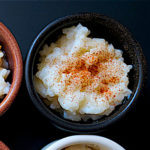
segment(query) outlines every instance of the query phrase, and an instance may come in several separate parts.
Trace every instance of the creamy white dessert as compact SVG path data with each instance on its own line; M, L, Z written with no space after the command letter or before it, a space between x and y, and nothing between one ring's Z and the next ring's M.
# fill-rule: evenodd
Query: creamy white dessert
M6 81L7 78L10 72L11 71L7 70L7 63L4 59L4 54L1 50L1 46L2 47L0 44L0 98L3 98L5 94L7 94L9 91L10 87L10 83Z
M104 115L108 115L114 110L117 105L121 104L124 98L125 97L131 94L131 90L128 87L129 80L127 75L130 70L132 66L125 63L122 55L122 51L113 47L113 45L108 43L105 39L97 38L92 38L88 37L90 31L85 27L80 24L76 26L66 28L62 30L63 34L55 43L51 43L50 46L46 45L42 48L44 49L40 51L40 62L38 65L38 70L34 77L34 81L35 87L37 91L42 97L50 102L50 108L55 109L59 111L62 110L64 118L69 119L75 121L86 120L90 118L94 120Z

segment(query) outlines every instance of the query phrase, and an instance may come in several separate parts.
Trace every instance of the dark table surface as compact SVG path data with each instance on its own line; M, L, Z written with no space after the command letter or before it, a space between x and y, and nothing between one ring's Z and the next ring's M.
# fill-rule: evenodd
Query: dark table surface
M42 1L44 2L36 1L28 1L24 2L14 1L0 1L0 21L2 22L11 30L19 44L23 57L25 63L25 58L31 44L36 35L40 32L40 30L53 20L59 17L74 13L81 12L95 12L104 14L114 18L119 21L129 29L133 33L134 37L138 40L142 47L147 60L148 72L150 72L150 25L150 2L146 1L122 1L122 0L114 2L110 1L99 1L93 0L84 1L86 0L80 1L65 0L59 1L60 0L52 1ZM67 136L74 134L61 131L51 125L47 119L42 116L34 106L29 98L25 86L24 78L23 81L22 86L18 95L15 101L11 107L4 116L0 118L0 140L4 141L12 150L37 150L41 148L50 142L54 140ZM143 92L143 97L140 98L134 109L121 120L108 130L104 132L98 134L109 138L117 142L127 149L131 150L144 149L148 150L149 142L149 137L148 139L150 129L149 116L150 112L149 111L150 103L149 99L150 81L150 76L148 74L147 86Z

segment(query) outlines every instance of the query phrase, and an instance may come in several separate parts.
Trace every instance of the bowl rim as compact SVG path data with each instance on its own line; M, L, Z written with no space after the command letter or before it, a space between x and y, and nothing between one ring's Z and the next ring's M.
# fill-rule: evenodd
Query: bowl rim
M105 147L107 145L110 149L115 150L125 150L121 145L112 140L102 136L92 135L72 135L74 136L69 136L58 140L56 141L52 141L54 142L50 143L41 149L44 150L55 150L62 149L69 146L77 144L89 143L93 144L102 145Z
M23 65L22 56L17 42L15 38L8 28L1 22L0 23L0 34L3 39L4 39L4 43L8 46L8 49L11 54L12 59L13 63L13 69L12 80L10 89L8 93L4 98L0 104L0 116L2 116L9 108L13 102L18 92L21 85L22 78L23 74ZM9 59L8 62L9 64Z
M3 150L10 150L6 144L0 140L0 149Z
M93 133L99 132L100 128L101 130L120 119L134 106L137 99L143 86L143 78L145 63L145 59L140 46L138 42L133 38L132 34L128 31L126 27L125 27L117 21L105 15L100 14L96 13L87 12L85 13L81 13L70 15L68 15L64 17L59 18L55 20L50 23L42 30L40 32L36 37L33 42L30 48L26 58L25 70L26 86L30 97L33 103L39 111L51 121L51 123L58 127L58 128L77 133L80 131L80 132ZM140 65L139 66L139 78L138 85L135 92L133 97L123 111L118 114L114 117L108 120L99 123L91 124L80 124L75 123L75 124L67 120L60 118L53 114L54 113L49 114L50 112L39 99L34 92L34 88L32 84L32 80L30 76L33 72L29 69L32 64L32 57L35 55L36 49L35 49L38 45L41 39L45 36L47 31L55 27L55 25L61 24L61 22L65 21L71 18L88 16L87 15L89 16L98 17L98 18L107 20L111 21L116 24L118 24L121 31L123 30L134 43L138 47L136 50L139 55L137 56ZM66 123L67 121L67 125L66 127ZM89 127L86 125L90 125Z

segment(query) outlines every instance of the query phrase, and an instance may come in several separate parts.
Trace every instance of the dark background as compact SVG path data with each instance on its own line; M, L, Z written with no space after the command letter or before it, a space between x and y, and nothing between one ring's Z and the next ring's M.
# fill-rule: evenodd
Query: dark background
M11 31L14 35L19 44L23 57L24 62L27 53L32 42L36 36L41 30L43 28L54 19L70 14L80 12L95 12L104 14L109 16L117 20L127 27L131 31L133 35L140 43L147 60L148 72L150 72L150 28L150 1L140 1L132 0L128 1L120 0L116 0L115 2L107 0L105 1L87 0L77 1L70 0L42 1L26 1L22 2L16 1L0 1L0 21L4 23ZM47 144L52 141L72 134L57 129L50 124L47 119L42 116L36 109L33 105L27 93L25 86L24 79L22 85L22 86L18 95L15 101L11 107L4 116L0 118L0 140L4 141L12 150L37 150L41 148ZM148 78L147 83L148 83L144 91L142 92L143 96L139 98L138 102L133 110L129 113L120 121L108 130L104 132L99 133L98 135L104 136L116 141L128 150L149 149L150 117L150 103L149 99L150 81Z

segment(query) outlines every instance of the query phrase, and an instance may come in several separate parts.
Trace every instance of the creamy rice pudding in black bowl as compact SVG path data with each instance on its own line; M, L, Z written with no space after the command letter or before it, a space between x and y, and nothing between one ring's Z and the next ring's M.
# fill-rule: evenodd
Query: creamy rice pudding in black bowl
M89 133L100 132L124 116L133 106L137 100L143 87L143 84L146 70L145 69L145 60L140 46L136 40L134 40L130 32L122 25L113 19L103 15L92 13L83 13L81 14L72 15L57 19L46 26L35 39L31 47L27 56L25 70L26 86L33 103L42 114L49 119L51 123L61 129L79 133Z

